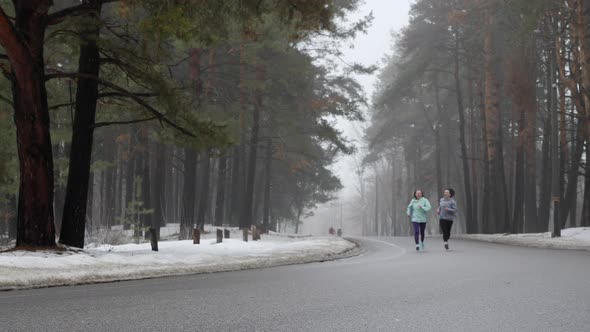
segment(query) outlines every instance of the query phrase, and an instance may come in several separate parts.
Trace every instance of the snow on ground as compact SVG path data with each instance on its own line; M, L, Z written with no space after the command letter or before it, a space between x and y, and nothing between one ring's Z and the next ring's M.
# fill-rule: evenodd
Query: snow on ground
M223 243L216 243L213 232L204 235L200 245L194 245L191 241L159 241L159 252L153 252L149 243L116 245L102 244L91 244L83 250L51 251L8 251L0 252L0 290L67 285L148 278L177 275L217 272L322 261L354 255L361 252L356 243L334 236L320 237L273 233L269 235L263 235L261 240L245 242L241 240L240 232L233 230L230 239L223 239ZM506 244L544 248L590 250L590 227L563 229L561 238L551 238L549 233L523 234L491 234L453 235L453 237ZM174 236L174 230L170 230L170 236Z
M217 272L322 261L348 256L359 252L358 246L354 243L338 237L287 236L275 234L263 235L261 240L245 242L233 234L231 239L223 239L223 243L216 243L216 239L209 235L201 239L201 245L194 245L192 241L159 241L159 252L153 252L149 243L116 245L93 245L79 251L9 251L0 253L0 289L13 289L67 285L147 278L176 275Z
M480 234L469 234L455 235L459 238L514 245L542 248L561 249L586 250L590 251L590 227L580 227L578 228L569 228L561 231L561 237L551 238L550 232L542 233L512 234L492 234L488 235Z

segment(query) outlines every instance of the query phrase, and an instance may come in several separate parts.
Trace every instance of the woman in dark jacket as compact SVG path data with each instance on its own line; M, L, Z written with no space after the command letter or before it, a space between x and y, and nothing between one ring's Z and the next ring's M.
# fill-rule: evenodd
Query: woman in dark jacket
M451 228L457 211L457 206L455 201L453 198L455 194L454 190L449 188L444 191L443 198L441 198L439 202L439 206L437 209L437 213L439 216L439 220L443 235L444 246L447 251L449 248L448 241L450 237Z

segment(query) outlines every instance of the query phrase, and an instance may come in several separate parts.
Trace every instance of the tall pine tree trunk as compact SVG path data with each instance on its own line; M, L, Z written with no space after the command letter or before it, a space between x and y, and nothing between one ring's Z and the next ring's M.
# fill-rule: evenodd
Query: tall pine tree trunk
M88 201L88 192L95 119L98 95L98 80L90 78L79 78L76 93L76 107L72 136L69 166L69 171L60 238L60 244L83 248L86 222L86 212ZM100 1L92 1L93 11L89 16L93 22L81 33L81 41L78 73L98 77L100 68L100 56L97 42L100 34L98 23L101 7Z
M549 230L549 221L551 209L551 187L552 183L551 154L552 144L551 139L553 135L551 124L551 119L556 116L557 108L557 101L556 90L553 83L556 82L556 67L557 69L556 56L557 50L551 47L547 47L545 64L546 68L545 73L546 107L548 115L544 121L542 148L541 176L539 190L539 199L538 216L534 232L543 232ZM550 35L550 41L548 46L555 45L559 45L556 40L550 16L545 21L545 26ZM563 89L563 85L560 85L561 89Z
M180 228L180 239L187 239L190 237L191 231L195 222L195 216L194 218L196 199L196 179L197 157L197 153L191 148L185 148L184 175L184 183L182 197L182 208Z
M518 134L516 147L515 178L515 190L512 221L512 226L511 232L516 233L521 233L522 226L524 223L524 197L525 193L524 186L525 188L524 169L524 138L523 131L524 133L525 112L521 105L517 110L520 115L518 123Z
M265 174L263 212L263 228L266 232L271 228L270 221L271 203L270 196L271 192L272 172L272 138L269 136L267 139L266 153L265 158ZM276 228L271 230L276 231Z
M52 2L48 0L15 1L15 21L13 25L0 6L0 44L4 49L12 68L12 83L14 114L16 129L20 177L17 216L17 246L55 246L55 231L53 207L54 180L53 169L53 160L47 99L45 84L45 68L43 48L47 14Z
M225 196L227 172L227 156L226 151L223 151L219 159L218 168L217 192L216 194L215 221L214 225L219 227L223 226L225 218Z
M588 159L590 155L590 141L586 141L586 157L585 168L584 177L585 175L584 188L583 201L582 214L581 218L580 227L590 227L590 162Z
M494 44L494 35L493 31L495 23L493 9L489 9L486 14L486 29L484 37L485 67L485 110L486 124L485 129L487 136L486 140L487 150L487 161L489 169L486 176L487 180L485 191L488 196L484 206L488 206L486 217L489 225L494 227L488 230L493 232L498 230L505 232L509 231L509 224L506 183L503 157L502 138L501 113L499 106L498 93L498 84L496 72L496 48Z
M209 206L209 202L210 172L210 149L202 153L202 164L201 191L199 199L199 203L197 215L197 227L202 230L205 224L206 214Z
M240 169L244 167L242 167L241 159L242 147L240 146L234 146L232 154L232 184L230 208L230 218L231 226L236 227L240 225L240 200L242 196L243 190L243 183Z
M140 127L139 138L140 151L139 156L140 173L142 186L141 187L141 200L143 203L143 209L150 210L152 206L151 191L150 162L150 147L148 131L148 125L145 124ZM144 229L153 226L153 213L146 213L141 215L141 225Z
M154 213L152 221L152 228L156 229L158 236L159 234L159 228L165 224L164 210L166 205L166 193L167 189L166 182L166 165L165 161L166 155L166 146L161 142L156 142L155 166L154 177L154 194L153 205Z
M240 229L249 229L253 223L253 205L256 169L260 122L260 115L262 104L262 100L261 91L256 91L256 99L253 111L253 116L251 133L250 138L250 146L247 178L246 189L243 202L242 215L240 222ZM262 65L257 65L256 70L256 77L257 81L262 82L264 78Z
M460 76L459 41L458 31L454 30L456 35L455 40L453 57L454 61L454 78L459 119L459 136L464 184L464 193L460 196L465 197L466 209L466 220L465 222L467 233L473 233L476 228L474 224L476 221L473 210L473 192L471 182L471 176L469 166L465 128L466 127L465 110Z
M585 138L585 124L583 121L579 121L576 130L576 141L575 139L571 163L568 172L568 179L563 202L560 205L561 216L560 225L562 228L565 226L569 216L575 214L577 195L579 170L582 154L583 154ZM575 219L573 219L571 224L575 224Z
M442 123L444 117L442 107L440 100L440 93L438 83L438 78L436 75L434 83L435 87L435 95L437 114L438 119L436 125L434 129L435 139L435 145L436 171L437 195L442 195L443 187L442 183L443 179L442 168L442 148L440 130L439 124Z

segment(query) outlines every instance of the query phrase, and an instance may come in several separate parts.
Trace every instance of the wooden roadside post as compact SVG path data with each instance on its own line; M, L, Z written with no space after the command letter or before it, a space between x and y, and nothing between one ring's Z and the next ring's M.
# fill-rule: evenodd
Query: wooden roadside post
M223 231L221 229L217 229L216 233L217 239L217 243L221 243L223 240Z
M248 229L245 228L241 231L243 231L243 241L248 242Z
M158 251L158 242L156 229L153 228L153 227L149 227L149 232L151 236L151 245L152 251Z
M196 228L193 231L193 244L200 244L200 230Z
M224 229L224 238L229 239L230 237L230 230L228 229Z
M255 242L256 241L260 240L260 233L261 231L259 227L255 226L253 226L252 233L252 238Z

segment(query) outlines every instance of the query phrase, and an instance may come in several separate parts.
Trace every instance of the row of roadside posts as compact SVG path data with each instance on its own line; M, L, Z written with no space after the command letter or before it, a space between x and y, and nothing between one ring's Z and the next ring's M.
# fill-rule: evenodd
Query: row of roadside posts
M216 242L220 244L223 240L223 238L228 239L230 238L230 229L223 229L216 228ZM251 231L252 235L252 240L257 241L261 239L261 229L255 226L253 226ZM201 232L199 229L195 228L193 231L193 244L200 244L200 240ZM249 229L243 229L242 232L243 237L243 241L248 242L249 235L250 231Z
M257 241L261 239L261 233L264 231L259 227L253 226L251 231L248 229L242 229L243 241L248 242L249 234L251 232L253 241ZM223 238L228 239L230 238L230 229L223 229L216 228L216 242L220 244L223 240ZM149 230L151 242L152 251L158 251L158 244L157 233L156 229L150 227ZM193 244L200 244L201 231L197 228L193 228Z

